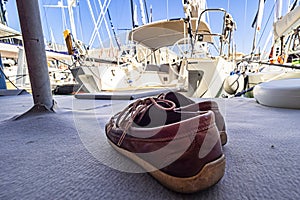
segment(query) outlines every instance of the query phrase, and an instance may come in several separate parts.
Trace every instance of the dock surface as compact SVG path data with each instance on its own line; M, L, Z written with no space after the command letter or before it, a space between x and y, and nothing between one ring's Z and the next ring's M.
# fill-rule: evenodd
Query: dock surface
M77 99L72 96L53 96L57 104L54 113L28 116L14 121L15 117L24 113L34 105L30 94L15 96L0 96L0 199L128 199L261 199L300 199L299 187L300 183L300 110L267 107L259 104L253 99L242 98L216 99L226 120L228 138L228 142L223 148L226 159L226 167L224 176L219 183L207 190L188 195L172 192L161 185L148 174L143 172L140 168L114 151L107 143L104 132L104 126L112 115L127 106L130 101L118 100L97 100ZM204 99L193 99L201 102Z

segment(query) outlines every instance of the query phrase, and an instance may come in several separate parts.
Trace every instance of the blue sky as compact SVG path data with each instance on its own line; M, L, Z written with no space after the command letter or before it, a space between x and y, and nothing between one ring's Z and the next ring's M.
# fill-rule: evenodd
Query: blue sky
M237 51L247 53L251 51L254 34L254 30L251 25L258 8L258 0L208 0L207 3L209 8L224 8L232 15L237 25L237 30L234 35ZM55 40L58 43L64 44L63 36L62 13L60 8L47 8L42 5L57 5L58 0L39 0L43 28L45 38L50 39L50 29L52 29ZM184 17L181 0L146 0L148 9L152 4L153 12L153 20L158 20ZM74 8L75 21L77 28L77 37L86 44L88 44L91 38L92 32L94 27L92 21L91 15L89 12L86 0L80 0L78 7ZM111 15L112 21L117 33L121 33L121 29L131 28L131 17L129 0L112 0L110 4L109 9ZM261 49L271 29L271 22L273 19L273 12L274 0L266 0L265 9L262 25L263 28L257 36L258 45ZM9 0L6 6L8 14L8 22L10 27L20 30L19 22L15 0ZM90 0L94 13L99 13L99 8L96 7L94 3L98 2L98 0ZM283 0L283 15L287 10L287 1ZM216 29L216 23L213 23L213 19L210 19L212 30ZM103 38L106 33L104 25L100 31ZM135 4L139 4L139 0L134 0ZM94 46L100 45L98 44L96 39ZM269 22L267 25L268 18L271 16ZM66 16L67 14L67 10L65 10ZM264 25L267 28L264 30ZM70 28L69 24L67 28Z

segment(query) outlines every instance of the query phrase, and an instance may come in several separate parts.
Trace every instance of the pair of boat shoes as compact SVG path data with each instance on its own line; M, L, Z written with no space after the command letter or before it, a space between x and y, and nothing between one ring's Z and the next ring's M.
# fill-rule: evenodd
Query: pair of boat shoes
M106 135L111 146L119 152L132 160L142 167L158 181L163 185L174 191L184 193L191 193L206 189L216 184L223 177L225 170L225 157L222 150L222 145L226 143L227 139L224 119L219 111L217 103L212 101L208 101L197 103L179 93L173 92L169 92L154 98L147 98L137 100L129 105L122 111L113 116L105 126Z

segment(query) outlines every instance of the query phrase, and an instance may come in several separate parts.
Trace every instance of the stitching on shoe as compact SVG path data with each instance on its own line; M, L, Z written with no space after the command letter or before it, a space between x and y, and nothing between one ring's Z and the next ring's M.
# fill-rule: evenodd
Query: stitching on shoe
M190 137L192 135L196 135L200 133L201 132L207 131L212 128L216 127L216 124L214 123L209 124L211 125L206 126L206 128L199 128L188 131L183 134L182 134L178 137L174 138L174 137L154 138L140 138L132 136L130 136L130 140L144 142L142 141L155 142L166 142L174 140L181 139L186 137ZM118 138L120 137L120 133L117 133L113 131L110 134L114 136L112 137ZM120 130L118 131L122 132L122 129L116 127L115 130L115 131ZM125 139L124 137L123 140Z

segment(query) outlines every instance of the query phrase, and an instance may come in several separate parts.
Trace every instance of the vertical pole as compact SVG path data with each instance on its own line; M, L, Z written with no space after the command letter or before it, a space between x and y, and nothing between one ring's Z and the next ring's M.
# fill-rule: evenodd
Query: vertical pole
M168 0L167 1L167 3L166 8L167 6L166 10L167 16L167 20L169 20L169 10L168 6L169 8L169 4Z
M154 21L153 20L153 12L152 5L150 5L150 22Z
M264 5L266 1L266 0L262 1L264 0L259 0L258 5L258 10L255 17L254 21L252 25L253 28L255 22L255 27L253 43L252 47L251 56L251 61L255 53L256 45L256 40L257 34L261 27L262 20L264 9Z
M135 24L134 15L134 9L133 5L134 7L133 2L134 1L130 0L131 11L132 23L132 28L135 28Z
M147 23L149 23L149 17L148 10L146 2L146 0L144 0L145 12L146 10Z
M46 57L45 47L43 34L40 15L39 6L38 0L22 1L24 0L16 0L20 23L22 32L23 42L25 50L28 68L31 85L34 104L38 106L42 106L48 110L52 110L53 102L50 85L50 81Z
M256 39L257 31L255 27L254 37L252 46L251 55L251 59L252 61L255 51L254 53L256 46Z
M71 28L73 37L77 40L78 39L77 37L77 33L74 20L73 10L73 6L75 3L75 1L73 0L68 0L68 2L67 0L68 4L67 8L68 6L69 17Z

